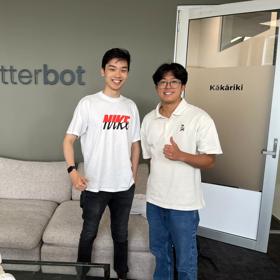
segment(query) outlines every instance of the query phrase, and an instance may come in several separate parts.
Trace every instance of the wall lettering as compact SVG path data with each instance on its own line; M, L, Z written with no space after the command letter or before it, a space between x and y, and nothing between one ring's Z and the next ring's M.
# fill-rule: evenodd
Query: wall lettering
M46 64L43 64L42 69L32 69L34 70L26 69L18 69L14 66L6 67L2 65L0 67L0 85L28 85L32 84L36 85L40 84L47 85L56 85L60 83L67 86L72 85L76 83L79 85L85 85L83 78L85 71L82 66L77 66L76 70L66 69L61 71L51 68Z
M209 90L211 91L228 92L238 92L243 91L243 84L239 84L233 83L235 84L212 84L209 86Z

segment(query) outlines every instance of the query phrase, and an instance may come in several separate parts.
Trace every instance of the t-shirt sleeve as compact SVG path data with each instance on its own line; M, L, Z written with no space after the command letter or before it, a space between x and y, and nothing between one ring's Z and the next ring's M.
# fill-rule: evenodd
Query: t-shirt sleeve
M206 115L202 117L198 127L197 148L198 152L208 154L222 154L222 151L217 131L215 124L213 120L210 116Z
M78 104L74 112L73 117L69 126L67 130L67 134L71 134L75 135L79 137L85 133L87 129L88 125L88 111L87 104L83 98Z
M142 155L144 159L149 159L151 158L151 154L149 144L148 145L146 130L147 132L147 120L146 116L143 120L141 127L141 141Z
M133 105L133 116L132 127L131 134L132 138L132 143L136 142L140 140L140 119L138 110L136 105L134 103Z

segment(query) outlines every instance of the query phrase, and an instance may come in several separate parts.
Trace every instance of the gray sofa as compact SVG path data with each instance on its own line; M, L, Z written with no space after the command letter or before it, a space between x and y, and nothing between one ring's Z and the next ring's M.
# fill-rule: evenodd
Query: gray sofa
M79 236L82 225L81 210L79 206L80 193L72 187L66 169L66 162L35 162L10 159L0 157L0 252L3 259L13 259L55 261L76 261ZM152 274L154 267L154 259L148 249L148 227L146 219L139 213L130 215L129 223L129 279L152 279ZM111 263L111 277L116 277L115 273L112 268L113 260L113 246L111 237L109 211L105 210L94 245L92 262L105 263ZM138 198L144 196L148 172L146 164L140 164L136 186L135 204ZM42 270L46 272L60 272L60 268L43 267ZM89 274L99 276L103 271L93 270ZM79 163L79 170L83 173L83 164ZM70 269L68 273L75 273Z

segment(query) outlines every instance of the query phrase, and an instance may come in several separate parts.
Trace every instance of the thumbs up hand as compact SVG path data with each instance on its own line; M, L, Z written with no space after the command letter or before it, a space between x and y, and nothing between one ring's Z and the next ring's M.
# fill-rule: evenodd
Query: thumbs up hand
M165 145L163 151L163 155L164 153L165 157L171 160L180 160L182 152L181 151L176 143L173 138L174 137L170 137L170 145Z

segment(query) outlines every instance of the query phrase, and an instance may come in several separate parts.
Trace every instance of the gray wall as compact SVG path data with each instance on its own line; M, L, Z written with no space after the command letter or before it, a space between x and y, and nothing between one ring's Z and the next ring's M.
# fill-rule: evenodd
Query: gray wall
M183 0L179 1L145 0L140 1L128 0L113 1L107 0L54 0L50 1L40 0L12 0L8 1L0 0L0 32L1 36L0 51L0 65L6 69L13 66L17 71L13 70L15 77L13 82L8 79L9 72L2 69L0 83L0 156L34 161L63 160L62 145L63 137L79 98L102 89L103 82L100 76L100 65L101 57L107 49L114 47L123 47L130 50L132 57L132 62L129 80L123 91L124 95L132 98L138 105L142 117L157 104L157 99L152 82L151 76L156 67L163 62L172 61L174 44L177 5L195 5L227 3L236 1L209 1L194 1ZM27 86L17 81L18 71L25 68L31 71L42 68L44 63L60 72L66 69L76 70L77 66L82 66L86 72L82 77L86 85L64 85L60 83L53 85L43 85L43 75L39 74L37 84L30 78L22 78L21 81L30 82ZM77 144L78 160L82 160L80 150ZM22 75L27 75L25 70Z

